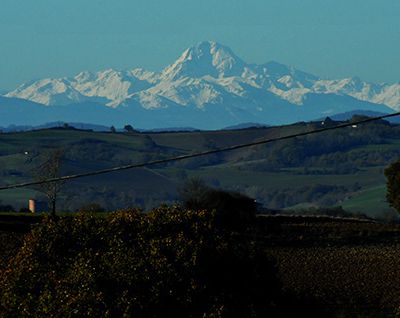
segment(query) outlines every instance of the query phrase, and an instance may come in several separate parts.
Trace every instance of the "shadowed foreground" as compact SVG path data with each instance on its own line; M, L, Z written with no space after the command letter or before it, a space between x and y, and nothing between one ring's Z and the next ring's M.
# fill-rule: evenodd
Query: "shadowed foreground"
M63 217L56 221L46 218L23 239L23 235L12 231L1 233L3 239L1 243L2 261L0 283L1 317L272 317L397 317L399 307L400 229L398 225L384 224L366 220L319 217L294 217L284 216L249 218L246 225L240 214L235 222L224 222L224 214L196 211L175 207L161 207L145 215L136 210L124 210L101 217L82 213L74 217Z

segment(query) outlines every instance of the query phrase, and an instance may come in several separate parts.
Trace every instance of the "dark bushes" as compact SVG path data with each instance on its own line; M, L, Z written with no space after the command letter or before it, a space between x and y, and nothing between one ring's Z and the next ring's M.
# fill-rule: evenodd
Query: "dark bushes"
M280 312L280 288L276 275L274 263L246 239L225 231L221 232L215 225L216 220L212 212L186 210L176 207L161 207L145 215L135 210L125 210L111 214L106 218L97 218L92 215L81 214L74 218L68 217L56 221L49 219L27 236L24 245L5 270L1 272L0 283L1 317L205 317L257 317L278 316Z
M385 169L385 175L387 179L387 192L386 197L389 204L399 212L400 212L400 159L395 162Z
M208 186L200 179L193 178L187 181L181 190L181 200L184 207L188 209L214 211L216 226L223 229L239 231L244 230L252 224L255 218L257 210L257 205L255 200L249 197L239 193L230 191L226 191L212 188Z

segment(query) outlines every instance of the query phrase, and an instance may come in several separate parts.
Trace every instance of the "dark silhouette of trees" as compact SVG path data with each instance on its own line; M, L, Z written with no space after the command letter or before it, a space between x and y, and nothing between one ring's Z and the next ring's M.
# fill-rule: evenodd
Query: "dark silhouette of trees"
M385 175L387 179L387 192L386 196L388 203L400 213L400 160L398 160L385 169Z
M44 182L42 181L60 177L61 175L61 167L63 154L63 150L57 149L47 154L44 162L34 169L33 173L35 178L37 182L42 182L35 187L46 196L51 213L51 216L56 217L56 205L59 193L61 190L65 182L63 181Z
M88 203L90 204L86 204L80 207L77 211L83 213L95 213L104 212L106 211L104 207L97 203Z
M200 210L204 208L204 202L208 193L212 189L200 178L194 177L187 180L179 190L180 199L184 207L188 209L196 210Z
M135 132L135 130L132 125L127 124L127 125L124 126L124 130L127 132Z
M203 180L196 178L192 178L186 182L180 191L181 199L183 206L188 209L201 210L215 211L215 220L217 227L224 228L231 230L244 230L254 221L257 210L257 205L255 200L240 193L215 189L206 185Z
M14 212L16 211L14 207L12 205L6 204L2 204L0 200L0 212Z
M215 189L211 189L206 195L203 202L203 208L211 211L215 211L215 222L218 227L230 230L242 231L249 227L255 220L257 209L256 201L255 200L240 193Z
M216 228L213 213L181 209L177 207L162 207L145 214L135 210L120 211L101 218L86 214L60 219L56 222L50 218L26 237L24 246L13 259L6 270L0 272L0 311L7 317L150 317L188 317L192 318L209 317L270 317L283 316L282 295L274 262L244 237L240 239Z

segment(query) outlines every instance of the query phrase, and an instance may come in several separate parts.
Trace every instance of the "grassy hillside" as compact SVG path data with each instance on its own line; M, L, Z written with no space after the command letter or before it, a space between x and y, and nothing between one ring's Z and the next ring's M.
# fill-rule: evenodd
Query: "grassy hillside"
M255 198L267 208L287 208L311 204L317 206L329 206L342 205L352 211L359 211L375 216L391 211L385 201L383 169L391 162L400 157L400 127L381 122L299 138L173 163L74 180L66 184L61 194L60 210L74 210L85 203L96 202L110 210L128 206L140 206L147 209L165 202L172 202L178 200L178 190L189 177L200 177L213 186L242 192ZM0 134L0 166L1 186L31 180L36 167L44 160L51 149L62 149L64 153L62 174L77 173L187 154L292 134L321 127L319 123L301 123L287 126L224 131L151 133L110 133L65 129L51 129L19 133ZM12 204L18 209L26 205L27 200L32 197L43 199L42 195L34 188L0 191L0 204Z
M367 188L357 193L343 201L342 205L344 209L351 211L358 212L363 211L368 214L373 216L377 216L382 213L387 214L392 210L386 200L386 185L380 185L376 187Z

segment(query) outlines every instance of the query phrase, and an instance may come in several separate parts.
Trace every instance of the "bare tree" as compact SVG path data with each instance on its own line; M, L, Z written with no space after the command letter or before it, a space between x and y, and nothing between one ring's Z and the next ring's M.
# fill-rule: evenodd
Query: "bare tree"
M207 186L203 179L196 177L192 177L186 181L182 187L178 190L180 197L182 203L185 208L198 210L204 208L203 203L208 193L210 192L211 188Z
M44 162L37 167L34 171L35 180L41 182L50 179L61 177L60 173L63 154L63 150L58 149L48 153ZM54 217L56 216L56 206L58 195L65 181L55 181L53 182L44 182L38 185L37 187L40 192L44 193L47 198L49 207L51 210L51 216Z

